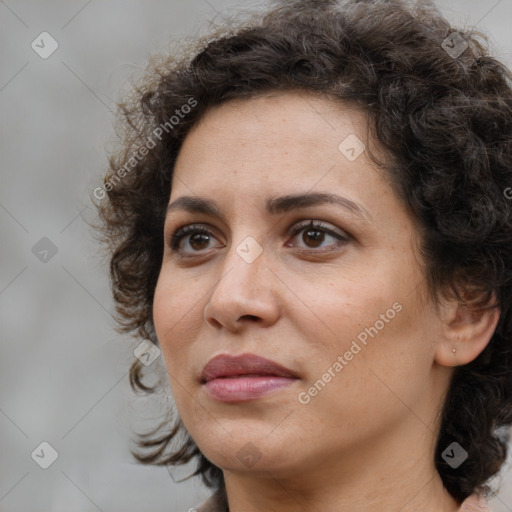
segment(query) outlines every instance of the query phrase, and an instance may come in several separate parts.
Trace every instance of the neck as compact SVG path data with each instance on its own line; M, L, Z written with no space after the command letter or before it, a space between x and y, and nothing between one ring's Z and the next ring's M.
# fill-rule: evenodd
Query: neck
M381 512L385 510L389 512L458 512L460 505L445 489L432 459L435 439L431 431L425 426L416 440L407 435L395 436L391 440L384 435L376 442L363 448L356 446L342 452L325 454L316 465L309 461L303 461L301 469L277 473L273 471L248 472L225 471L225 482L230 512L262 512L272 510L283 512L321 511L326 512ZM418 436L418 418L411 418L411 429ZM418 446L425 446L424 450L418 451Z
M298 484L286 480L274 478L270 475L258 478L245 477L231 473L226 480L226 489L230 512L266 512L270 510L279 510L279 512L327 511L346 512L381 512L385 510L389 512L458 512L460 504L445 490L437 474L425 479L411 479L392 484L382 475L379 480L352 485L348 482L338 481L336 486L325 482L315 488L299 488Z

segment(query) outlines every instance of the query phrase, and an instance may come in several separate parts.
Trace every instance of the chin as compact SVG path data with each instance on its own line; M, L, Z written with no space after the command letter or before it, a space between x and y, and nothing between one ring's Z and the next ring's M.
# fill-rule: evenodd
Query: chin
M298 446L291 446L292 442L282 438L278 438L275 431L272 435L273 426L267 426L258 432L253 428L254 435L248 435L247 430L241 426L238 430L231 431L231 435L223 429L223 435L217 432L209 439L199 439L196 443L205 457L215 465L227 471L259 473L276 476L286 473L292 468L297 466L296 456L298 452ZM289 459L293 456L294 460Z

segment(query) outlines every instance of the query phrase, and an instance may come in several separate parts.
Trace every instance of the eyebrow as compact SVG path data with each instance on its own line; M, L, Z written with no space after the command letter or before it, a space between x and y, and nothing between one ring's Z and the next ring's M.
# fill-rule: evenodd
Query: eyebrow
M270 215L274 215L300 209L326 204L336 204L349 211L361 219L371 223L374 221L368 211L362 206L347 198L335 194L318 192L316 193L307 193L281 196L269 199L266 204L266 210ZM199 213L217 217L225 221L225 218L217 204L212 200L195 196L181 196L169 204L167 210L167 214L176 211L183 211L191 213Z

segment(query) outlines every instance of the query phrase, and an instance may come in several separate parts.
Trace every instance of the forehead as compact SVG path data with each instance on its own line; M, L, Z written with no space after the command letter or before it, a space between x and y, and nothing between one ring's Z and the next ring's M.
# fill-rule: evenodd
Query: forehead
M286 92L248 99L231 101L209 109L187 136L183 144L175 166L175 179L172 188L179 189L188 186L193 192L214 187L236 187L239 193L265 192L274 195L284 187L288 193L297 193L316 186L335 187L343 183L345 187L355 187L363 179L370 185L379 181L379 175L365 152L367 128L364 115L356 109L329 98L297 92Z
M363 138L365 137L366 125L362 111L340 101L315 94L296 91L274 92L252 98L232 100L209 108L193 128L185 140L184 148L191 139L201 137L206 145L215 145L221 139L224 143L220 148L224 153L237 148L230 147L231 142L240 142L246 150L263 145L268 149L284 146L298 146L297 142L317 146L320 138L328 142L336 142L339 138L358 131ZM337 150L337 144L332 149Z

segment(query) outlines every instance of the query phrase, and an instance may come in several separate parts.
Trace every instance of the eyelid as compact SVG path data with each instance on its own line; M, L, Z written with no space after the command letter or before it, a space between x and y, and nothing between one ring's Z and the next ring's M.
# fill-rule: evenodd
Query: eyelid
M310 220L300 221L292 225L288 232L288 236L295 236L301 231L308 227L319 229L326 232L332 236L337 237L342 240L347 240L351 239L351 235L349 235L346 231L331 224L323 221L312 219L308 219Z

